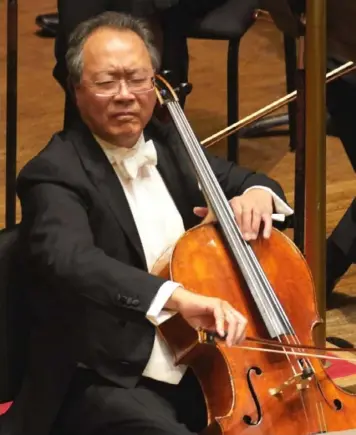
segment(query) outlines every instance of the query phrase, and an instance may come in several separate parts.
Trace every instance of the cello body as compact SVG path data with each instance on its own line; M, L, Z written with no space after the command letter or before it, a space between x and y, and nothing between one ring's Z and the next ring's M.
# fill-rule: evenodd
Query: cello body
M182 317L175 315L159 327L160 332L175 356L176 363L190 365L199 381L206 401L208 424L204 434L213 435L310 435L356 428L356 398L337 387L327 375L321 361L315 358L310 359L315 374L308 379L303 379L293 371L291 364L304 357L288 356L282 353L269 353L242 349L238 347L228 348L223 342L211 343L201 342L196 331L188 325ZM247 336L269 338L267 331L243 278L227 250L216 224L202 224L186 232L176 244L170 254L156 264L161 275L180 283L186 288L202 295L217 297L227 301L248 319ZM317 310L313 281L306 261L292 241L279 231L274 229L269 240L260 238L250 244L290 321L301 343L314 346L313 329L320 320Z

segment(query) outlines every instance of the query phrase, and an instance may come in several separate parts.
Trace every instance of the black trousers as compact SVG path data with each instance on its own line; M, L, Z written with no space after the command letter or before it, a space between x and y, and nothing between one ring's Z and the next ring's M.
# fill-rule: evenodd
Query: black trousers
M52 435L190 435L198 433L206 426L206 410L203 396L197 381L190 371L185 375L179 385L172 385L146 378L142 378L135 388L122 388L104 379L91 370L78 369L53 429Z

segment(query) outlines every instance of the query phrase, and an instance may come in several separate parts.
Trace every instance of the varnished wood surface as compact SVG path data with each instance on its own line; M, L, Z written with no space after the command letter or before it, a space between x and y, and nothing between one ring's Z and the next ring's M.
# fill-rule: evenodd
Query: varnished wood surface
M19 1L19 73L18 96L18 170L34 155L40 151L55 131L62 127L63 94L59 86L52 77L54 40L37 36L34 21L38 13L54 12L56 4L55 0L32 0L29 2ZM281 36L272 23L261 19L248 33L244 38L241 45L240 82L240 115L245 116L285 94L285 84L282 40ZM204 139L225 126L226 106L226 42L191 40L190 45L191 69L190 78L195 88L188 100L187 115L199 138ZM293 206L294 170L294 154L289 151L287 137L275 138L244 140L241 144L241 164L259 170L267 172L281 183L287 193L289 201ZM327 232L331 231L341 217L356 193L355 184L355 176L338 139L328 137L327 144ZM345 305L328 312L328 334L340 335L356 343L356 333L353 326L356 321L356 308L345 295L356 297L356 271L354 266L338 285L340 296ZM6 0L0 0L0 183L0 224L4 225L5 137L6 25ZM213 147L214 152L222 155L225 151L225 142Z
M353 411L356 399L353 395L342 393L326 375L319 360L311 360L316 375L308 380L306 388L297 388L293 381L300 385L300 381L293 378L293 373L299 373L299 357L291 356L289 360L282 354L249 351L243 348L252 344L246 341L240 346L229 348L222 346L217 348L203 344L196 344L195 331L192 327L189 333L182 334L184 327L175 316L160 326L163 336L172 347L177 360L192 367L201 384L206 400L210 425L215 416L223 430L214 433L229 435L294 435L319 433L356 427ZM252 243L252 248L283 307L281 311L265 298L261 297L261 308L257 309L240 275L236 273L234 265L226 251L221 235L213 225L203 225L185 233L174 250L171 262L172 279L200 294L208 296L220 296L242 312L248 321L246 332L247 337L270 337L264 324L270 324L271 331L280 335L283 343L292 344L296 342L312 344L312 328L318 320L311 276L303 256L283 233L274 230L269 240L260 239ZM255 392L262 409L263 418L259 419L250 388ZM336 410L333 406L334 399L341 400L342 410ZM291 321L292 328L277 319L283 319L283 314ZM255 423L249 426L245 422L246 415ZM283 388L285 380L291 380L293 385ZM275 394L270 392L281 387L284 392ZM248 387L247 379L251 381L252 387ZM247 255L242 248L241 255Z

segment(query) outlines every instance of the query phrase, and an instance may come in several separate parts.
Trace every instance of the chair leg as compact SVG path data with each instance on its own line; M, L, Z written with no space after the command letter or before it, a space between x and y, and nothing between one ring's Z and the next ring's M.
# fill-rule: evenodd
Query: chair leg
M227 59L227 117L228 125L230 125L238 120L239 116L239 63L238 59L240 40L238 39L229 40ZM227 160L238 163L239 159L239 137L238 132L229 136L228 141Z
M288 114L276 115L268 116L256 121L240 130L240 138L252 138L274 136L278 136L288 134L290 137L290 146L291 150L295 150L296 136L296 106L294 101L288 105ZM294 39L285 36L284 41L285 63L287 93L294 91L295 87L296 55L296 44ZM288 125L289 129L274 129L278 127Z

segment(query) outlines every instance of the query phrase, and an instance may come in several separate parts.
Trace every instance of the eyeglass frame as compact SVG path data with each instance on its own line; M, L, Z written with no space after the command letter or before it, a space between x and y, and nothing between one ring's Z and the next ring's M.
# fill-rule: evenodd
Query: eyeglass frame
M93 92L95 96L102 97L106 97L108 98L117 96L121 91L121 82L124 81L127 87L127 83L132 81L132 79L128 79L122 78L121 79L117 79L107 80L106 83L111 82L115 83L114 82L118 85L118 89L116 92L109 95L95 92ZM153 76L147 76L144 78L150 79L152 87L148 89L143 90L139 91L133 91L128 87L129 92L133 94L142 94L154 90L156 83L155 75L151 75ZM83 81L80 83L86 84L89 88L93 88L98 85L99 82L95 82ZM105 82L100 82L103 83Z

